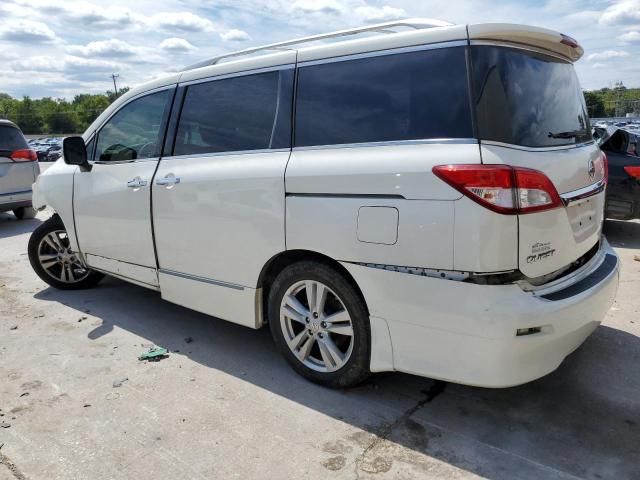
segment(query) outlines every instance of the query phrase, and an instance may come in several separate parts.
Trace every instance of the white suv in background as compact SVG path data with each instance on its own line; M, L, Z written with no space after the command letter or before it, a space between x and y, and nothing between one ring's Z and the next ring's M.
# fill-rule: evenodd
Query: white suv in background
M91 287L106 274L158 291L164 299L256 330L268 322L278 348L297 371L315 382L336 387L359 383L371 372L395 370L472 385L502 387L528 382L552 371L599 325L617 293L619 261L602 236L606 159L593 140L583 97L572 63L582 56L583 50L572 38L546 29L508 24L459 25L416 19L333 33L238 52L202 62L180 73L141 86L117 100L79 137L65 139L63 158L38 179L33 201L39 209L49 204L57 213L32 234L28 255L37 274L50 285L65 289Z

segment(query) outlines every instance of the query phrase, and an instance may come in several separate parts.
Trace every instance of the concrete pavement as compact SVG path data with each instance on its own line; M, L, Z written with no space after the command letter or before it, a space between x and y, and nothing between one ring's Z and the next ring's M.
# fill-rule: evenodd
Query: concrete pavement
M298 377L276 352L267 329L257 332L208 317L162 301L157 293L111 279L90 291L64 292L49 288L32 273L25 251L29 232L49 214L43 213L36 220L17 222L11 214L0 214L0 415L9 428L0 428L0 479L124 479L146 477L156 480L237 478L248 479L408 479L412 478L571 479L640 479L640 263L633 258L640 253L640 222L607 222L606 233L624 261L619 296L601 328L553 374L524 386L500 390L472 388L394 373L376 375L366 386L337 392L316 386ZM136 357L152 344L168 347L171 356L157 363L140 363Z

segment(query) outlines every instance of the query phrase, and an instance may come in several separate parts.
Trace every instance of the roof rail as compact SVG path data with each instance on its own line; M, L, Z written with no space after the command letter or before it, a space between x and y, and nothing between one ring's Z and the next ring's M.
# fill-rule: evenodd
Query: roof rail
M222 55L208 59L186 67L183 71L214 65L224 59L248 55L262 51L275 50L289 50L291 46L303 44L318 41L376 32L382 34L388 34L399 33L392 30L395 28L412 28L417 30L438 27L450 26L454 24L445 21L422 18L407 19L389 22L320 34L287 41L275 43L257 47L254 47Z

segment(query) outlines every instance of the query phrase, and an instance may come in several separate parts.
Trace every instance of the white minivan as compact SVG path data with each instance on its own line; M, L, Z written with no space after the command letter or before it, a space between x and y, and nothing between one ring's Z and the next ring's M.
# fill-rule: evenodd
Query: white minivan
M454 25L439 21L412 19L284 42L221 56L136 88L114 102L82 136L65 139L64 157L37 179L33 201L37 208L51 207L57 213L34 231L29 243L29 256L36 273L54 288L75 289L95 286L105 273L159 292L165 300L255 329L268 323L277 345L294 369L312 381L337 388L361 382L370 372L401 371L471 385L499 388L524 383L553 371L601 322L617 294L619 260L602 235L607 159L593 141L583 95L573 67L584 51L573 38L541 28L504 24Z

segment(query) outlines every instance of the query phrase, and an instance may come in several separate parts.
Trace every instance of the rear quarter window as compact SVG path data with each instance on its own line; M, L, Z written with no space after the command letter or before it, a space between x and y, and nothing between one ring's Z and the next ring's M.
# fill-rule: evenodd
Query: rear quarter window
M360 59L339 61L300 67L298 75L295 139L295 146L310 146L446 138L473 138L464 46L438 49L386 55Z
M24 136L20 130L10 125L0 125L0 151L11 151L29 148Z

